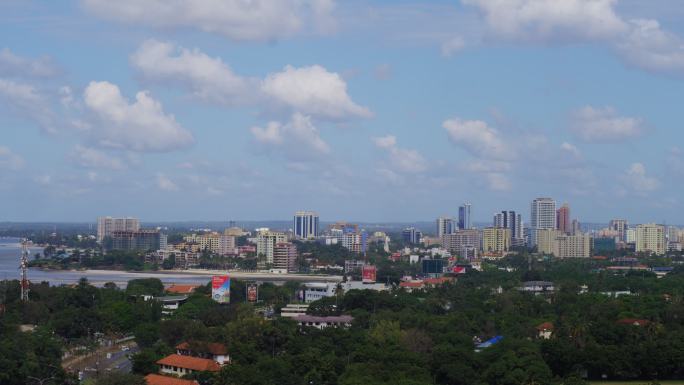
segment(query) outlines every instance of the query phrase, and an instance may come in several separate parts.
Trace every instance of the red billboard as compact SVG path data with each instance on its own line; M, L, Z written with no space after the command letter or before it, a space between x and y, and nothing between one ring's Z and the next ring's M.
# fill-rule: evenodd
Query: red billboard
M258 285L255 283L249 283L246 288L247 296L247 301L250 302L257 302L258 298Z
M377 270L375 266L371 265L364 265L362 269L362 279L364 283L374 283L376 282Z

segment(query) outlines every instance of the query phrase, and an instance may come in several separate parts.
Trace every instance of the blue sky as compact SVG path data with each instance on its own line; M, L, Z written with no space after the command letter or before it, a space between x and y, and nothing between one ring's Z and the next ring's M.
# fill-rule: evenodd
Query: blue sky
M684 173L683 115L684 73L684 3L673 0L517 0L405 1L261 0L190 1L132 0L31 1L5 0L0 7L0 221L89 221L100 215L134 215L146 220L288 219L295 210L318 210L323 220L398 221L429 220L440 215L456 215L459 203L471 202L475 221L489 220L493 212L513 208L527 215L531 199L548 195L572 206L572 216L586 222L605 222L616 216L636 222L682 223L680 195Z

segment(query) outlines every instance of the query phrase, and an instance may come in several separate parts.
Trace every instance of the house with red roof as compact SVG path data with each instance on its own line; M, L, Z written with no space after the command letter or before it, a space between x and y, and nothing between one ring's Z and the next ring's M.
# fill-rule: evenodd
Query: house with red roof
M618 319L617 323L625 325L629 325L642 327L648 325L652 322L650 321L645 319L629 318L624 318L619 320Z
M211 372L216 372L220 370L220 365L214 361L210 359L172 354L156 362L160 369L160 373L175 375L181 377L194 372L200 372L204 371Z
M554 327L553 323L549 322L545 322L535 327L538 332L538 338L546 339L550 339L553 333L554 329Z
M230 358L228 354L228 349L224 344L218 343L194 342L182 342L176 346L177 355L198 357L201 358L210 359L220 365L226 364L230 362Z
M196 289L200 286L199 285L181 284L174 284L165 289L167 292L173 294L189 294L193 293L195 289Z

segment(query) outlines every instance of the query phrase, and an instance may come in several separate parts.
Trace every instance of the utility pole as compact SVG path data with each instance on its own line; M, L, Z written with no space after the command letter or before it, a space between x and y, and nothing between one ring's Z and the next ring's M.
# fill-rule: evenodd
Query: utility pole
M29 257L28 240L24 239L22 242L20 262L21 276L21 280L20 284L21 288L21 302L28 302L29 298L29 292L28 267Z

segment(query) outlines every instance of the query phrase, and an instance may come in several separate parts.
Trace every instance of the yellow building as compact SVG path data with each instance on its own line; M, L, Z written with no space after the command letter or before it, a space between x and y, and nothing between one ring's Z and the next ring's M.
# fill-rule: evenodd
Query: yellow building
M556 243L556 239L560 234L559 230L551 229L536 229L536 234L537 248L537 252L543 254L554 254L556 250L555 243Z
M511 230L507 228L488 227L488 228L483 229L482 248L484 252L503 252L507 251L510 247L511 239Z
M663 225L651 224L643 224L636 227L636 252L653 253L657 255L663 255L666 253L665 230Z
M591 257L591 236L582 234L570 235L561 234L556 238L554 246L554 255L559 258L587 258Z

